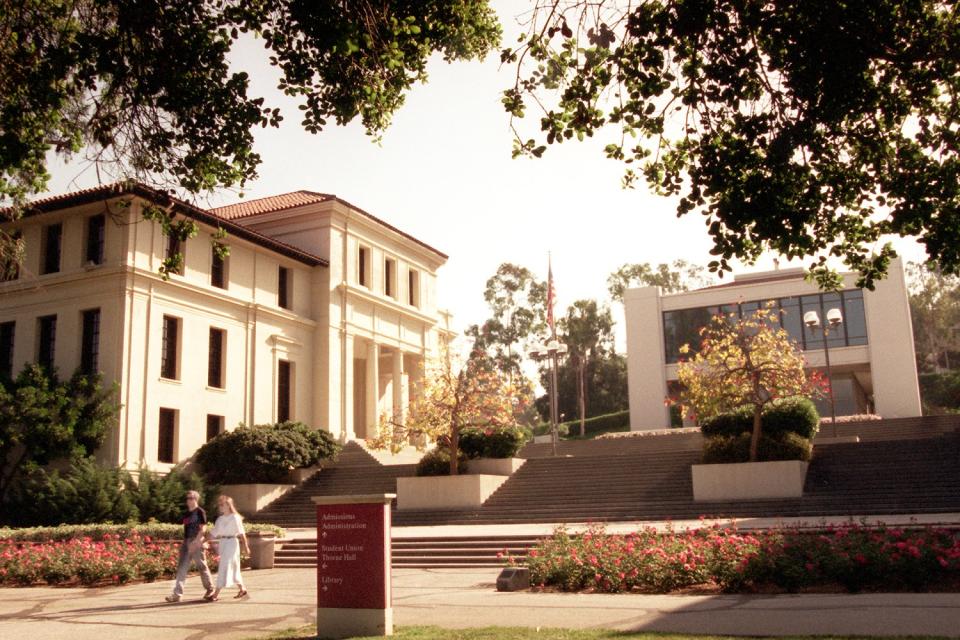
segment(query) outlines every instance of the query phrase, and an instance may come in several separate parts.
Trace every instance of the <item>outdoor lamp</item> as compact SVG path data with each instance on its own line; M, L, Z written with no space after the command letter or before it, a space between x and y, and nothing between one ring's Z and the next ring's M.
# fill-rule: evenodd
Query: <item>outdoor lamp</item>
M839 308L831 308L826 314L828 323L831 327L835 327L842 323L842 316L841 312Z
M832 382L832 378L828 344L827 337L831 328L836 328L841 325L843 320L841 310L835 307L830 309L826 313L827 324L823 326L822 331L823 344L829 389L830 406L834 437L837 437L836 426L835 402ZM816 311L809 311L804 314L803 319L804 324L811 330L821 326L820 319Z
M549 392L550 401L552 454L556 457L558 436L557 427L558 403L557 394L557 356L566 354L568 350L567 345L554 337L545 344L534 344L530 352L531 357L537 359L550 358L550 378L551 382Z

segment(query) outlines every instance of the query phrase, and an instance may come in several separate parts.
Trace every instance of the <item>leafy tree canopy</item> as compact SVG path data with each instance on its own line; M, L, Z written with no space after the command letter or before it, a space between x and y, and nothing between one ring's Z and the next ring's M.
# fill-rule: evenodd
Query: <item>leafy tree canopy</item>
M607 280L608 289L611 299L622 303L626 289L636 286L658 286L666 293L674 293L688 290L692 287L704 286L709 283L709 279L705 276L703 267L679 259L670 264L660 263L655 267L650 263L628 263L623 265L616 271L610 274Z
M374 448L398 451L411 443L421 448L431 441L447 451L451 475L458 474L460 433L467 429L476 428L496 430L514 427L523 413L530 394L529 384L522 376L510 381L508 376L493 366L488 359L473 357L462 363L456 363L450 354L444 353L426 373L417 395L412 399L403 415L394 415L388 412L380 416L378 434L367 443Z
M106 390L101 386L100 379L76 373L68 380L62 381L42 367L34 364L26 366L13 381L0 381L0 502L4 501L11 487L25 471L58 459L90 455L102 442L112 425L120 406L116 402L116 385Z
M801 350L783 329L777 326L775 313L770 305L744 318L717 316L701 331L702 341L696 354L691 359L679 361L677 373L680 390L678 400L685 418L694 418L700 423L748 405L753 413L753 427L749 444L750 461L757 461L761 432L761 416L764 408L779 399L800 396L810 397L822 393L823 381L818 371L807 374ZM681 353L691 353L690 345L682 345Z
M937 373L952 369L960 362L960 277L945 273L934 264L922 264L910 263L907 267L910 289L909 298L918 370L922 372L929 371Z
M448 61L481 57L499 42L500 26L487 2L470 0L353 0L345 3L303 0L0 0L0 195L0 206L14 204L13 213L30 194L44 191L49 178L47 162L54 155L66 158L82 151L102 169L117 177L133 178L158 187L169 185L192 193L221 186L242 186L255 176L260 159L253 146L254 127L278 126L284 116L261 98L248 95L249 73L229 68L229 53L243 32L252 32L261 38L272 64L281 70L280 90L301 100L302 127L315 134L332 121L340 125L359 117L370 134L381 132L413 83L426 80L426 60L437 51Z
M541 281L527 268L511 263L502 263L496 273L487 280L483 296L491 311L491 317L482 324L469 326L465 333L474 340L473 350L477 355L482 354L493 361L497 368L511 376L523 376L520 368L528 342L546 331L546 283Z
M503 50L501 59L518 65L516 85L505 92L503 102L514 123L534 109L540 116L541 137L526 139L517 131L515 154L542 155L548 145L594 135L609 126L614 132L605 154L625 163L624 185L631 186L641 177L660 194L680 197L678 215L701 212L715 246L710 271L729 271L734 258L752 262L768 249L790 257L811 257L811 271L822 286L839 287L839 278L825 263L833 255L860 273L859 286L871 287L895 254L891 244L881 244L888 234L916 237L947 274L960 272L960 111L956 95L960 88L960 32L956 2L932 0L853 0L845 3L798 0L600 2L540 0L517 46Z

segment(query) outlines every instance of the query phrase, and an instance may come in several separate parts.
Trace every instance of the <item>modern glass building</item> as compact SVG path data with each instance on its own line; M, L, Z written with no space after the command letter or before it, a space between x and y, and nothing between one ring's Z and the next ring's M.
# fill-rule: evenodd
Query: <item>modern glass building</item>
M843 321L825 337L830 352L832 380L837 415L876 413L888 418L921 415L907 294L901 261L893 261L888 278L878 283L874 292L856 288L854 274L845 275L845 288L837 292L822 292L805 280L801 268L735 276L733 282L684 293L662 295L656 286L629 290L625 297L631 418L633 430L663 428L671 423L664 401L676 382L676 366L683 344L695 353L700 343L699 331L715 316L740 318L770 304L779 323L803 351L811 368L825 367L824 336L820 328L811 329L802 322L805 314L814 310L823 323L829 311L838 309ZM830 414L827 399L819 402L822 414Z

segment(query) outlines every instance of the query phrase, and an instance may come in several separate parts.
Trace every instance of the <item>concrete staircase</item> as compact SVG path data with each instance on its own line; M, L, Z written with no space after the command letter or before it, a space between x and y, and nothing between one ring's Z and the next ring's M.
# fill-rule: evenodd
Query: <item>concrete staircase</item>
M415 464L382 465L361 446L356 443L349 443L344 446L336 460L327 464L309 479L249 518L253 522L275 523L285 527L316 527L316 508L311 498L315 496L384 493L396 493L396 478L415 475Z
M948 417L837 424L837 436L860 435L861 442L816 445L803 498L726 502L694 503L689 465L699 462L702 439L698 433L561 442L555 458L549 444L528 445L520 454L528 461L478 509L443 511L392 511L395 527L442 525L680 520L697 518L802 517L813 519L830 516L941 513L960 512L960 418ZM414 475L414 465L381 465L358 445L347 444L337 461L251 519L291 527L315 527L315 511L311 496L395 492L397 477ZM497 556L506 547L512 555L523 555L535 541L534 537L394 538L394 566L427 567L472 567L501 563ZM315 566L316 539L287 542L277 554L278 566ZM824 425L822 437L832 437L832 426Z

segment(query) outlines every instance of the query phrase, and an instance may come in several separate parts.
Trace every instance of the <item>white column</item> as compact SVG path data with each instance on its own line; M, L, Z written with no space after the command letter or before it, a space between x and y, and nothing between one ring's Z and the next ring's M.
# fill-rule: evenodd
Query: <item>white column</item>
M405 411L403 376L404 371L403 362L403 352L398 348L393 351L392 365L393 363L392 382L393 410L393 415L398 422L403 423Z
M630 419L632 431L668 428L670 424L669 408L663 403L668 391L667 384L662 319L659 288L651 286L627 290L624 295L625 311Z
M343 356L344 362L342 369L344 373L342 403L343 401L343 423L341 427L345 442L356 439L356 431L354 423L354 387L355 383L354 376L354 335L345 335Z
M379 418L379 347L375 342L370 341L367 346L366 386L367 384L366 409L367 433L368 437L372 436L377 433Z

